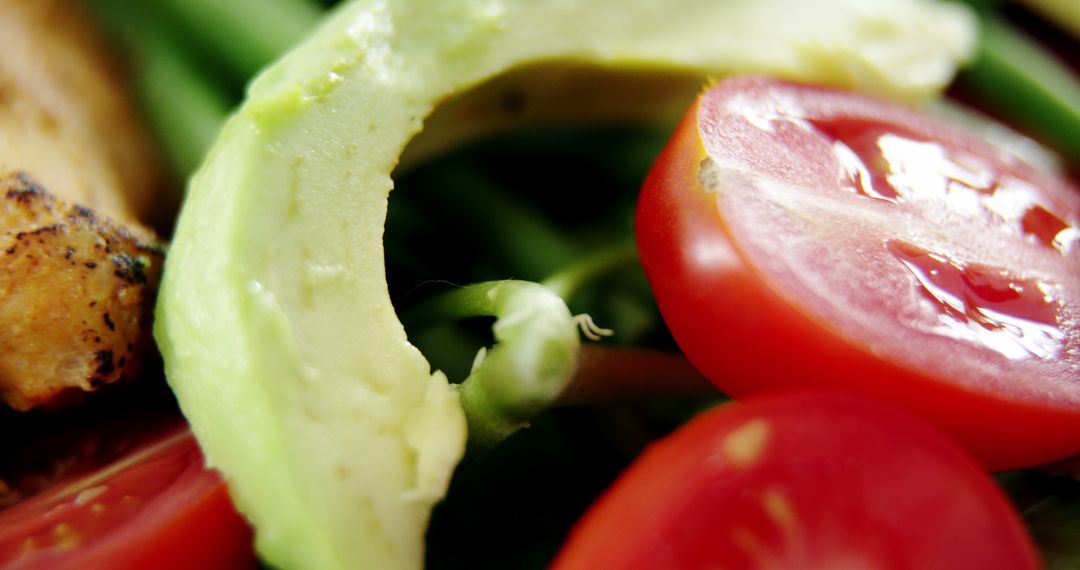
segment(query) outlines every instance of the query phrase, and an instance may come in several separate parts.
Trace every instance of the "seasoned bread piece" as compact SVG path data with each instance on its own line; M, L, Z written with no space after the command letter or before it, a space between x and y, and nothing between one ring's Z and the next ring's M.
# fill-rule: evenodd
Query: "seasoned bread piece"
M43 405L66 402L71 396L136 374L146 353L153 349L149 326L164 253L149 234L141 235L98 217L91 210L59 201L21 174L0 179L0 311L0 397L15 409L24 410Z
M175 211L166 200L158 204L162 179L154 151L137 120L121 82L76 0L0 0L0 223L0 399L17 410L61 406L102 385L134 376L153 347L149 330L163 252L154 236L139 223L171 217Z

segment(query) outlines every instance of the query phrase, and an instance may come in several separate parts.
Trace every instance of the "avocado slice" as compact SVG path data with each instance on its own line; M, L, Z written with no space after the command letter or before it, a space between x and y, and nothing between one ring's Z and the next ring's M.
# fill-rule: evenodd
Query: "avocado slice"
M940 89L973 47L973 21L964 9L927 0L881 3L840 0L802 4L778 0L595 0L585 5L563 0L428 2L418 0L356 0L339 8L301 45L263 73L250 88L247 100L227 123L190 188L168 257L155 326L170 383L209 460L226 475L236 502L257 528L257 550L270 565L286 568L415 568L422 565L425 528L432 505L443 495L466 442L465 424L456 389L409 342L392 306L384 274L382 236L392 173L411 140L437 111L404 158L417 161L459 141L508 124L559 116L582 121L640 115L672 120L712 75L752 71L854 87L912 101ZM490 109L511 84L526 98L513 114Z

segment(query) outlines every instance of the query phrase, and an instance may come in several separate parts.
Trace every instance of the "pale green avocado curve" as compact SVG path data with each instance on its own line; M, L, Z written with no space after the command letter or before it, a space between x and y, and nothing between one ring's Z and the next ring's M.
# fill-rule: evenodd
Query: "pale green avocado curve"
M258 77L243 105L228 122L191 186L168 258L155 327L170 382L209 460L226 475L237 505L257 529L257 551L271 565L284 568L417 568L423 564L424 533L432 505L441 499L465 446L465 425L456 390L408 341L388 296L381 239L393 172L410 141L440 104L446 101L407 156L418 157L514 118L481 108L509 83L526 91L522 116L536 118L563 115L577 121L625 110L671 120L708 80L732 73L764 73L852 87L912 102L941 88L973 47L973 21L962 8L923 0L898 2L747 0L595 0L585 3L562 0L428 2L419 0L357 0L339 8L309 39ZM601 68L621 71L604 81L575 88ZM472 98L449 99L501 75Z

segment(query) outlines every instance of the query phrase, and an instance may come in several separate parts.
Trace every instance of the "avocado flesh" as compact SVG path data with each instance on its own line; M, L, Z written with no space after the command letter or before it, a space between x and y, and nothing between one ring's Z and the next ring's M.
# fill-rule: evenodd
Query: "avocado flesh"
M270 565L285 568L416 568L422 565L424 532L431 508L443 495L465 443L465 423L456 391L409 343L391 304L384 273L382 235L392 174L407 145L441 101L450 109L477 103L508 70L535 65L550 70L604 67L644 73L640 110L671 118L675 104L690 100L708 78L735 72L756 72L859 88L910 101L938 90L973 47L971 18L958 8L919 1L884 3L849 2L789 3L782 0L593 1L584 6L561 0L430 2L353 1L339 8L307 41L262 74L251 87L247 100L229 121L191 185L167 261L155 328L170 383L209 460L227 476L236 503L257 528L256 548ZM419 137L414 155L421 158L502 120L472 121L465 115L439 114L430 121L440 128ZM588 120L572 110L628 97L598 88L566 101L553 96L534 113L537 120L559 115ZM671 80L671 90L647 88L658 72ZM551 83L526 80L526 90L543 92ZM479 99L454 97L482 84Z

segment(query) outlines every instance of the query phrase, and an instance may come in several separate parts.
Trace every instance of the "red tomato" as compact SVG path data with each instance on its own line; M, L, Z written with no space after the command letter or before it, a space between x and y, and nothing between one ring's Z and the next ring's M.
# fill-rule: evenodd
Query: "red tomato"
M1011 507L995 484L965 453L924 424L880 403L843 395L787 394L730 404L705 413L646 450L595 503L572 532L554 566L556 570L592 569L731 568L870 568L895 569L968 568L1017 570L1038 567L1035 551Z
M636 232L640 255L666 323L690 360L720 388L735 397L789 387L818 387L868 394L894 402L948 432L991 468L1010 468L1043 462L1080 452L1080 198L1073 187L1003 155L990 145L913 111L849 93L758 78L738 78L714 86L694 105L649 175L638 203Z
M111 464L71 481L64 482L0 512L0 567L24 569L175 569L256 568L250 529L233 508L224 483L217 473L205 468L200 450L187 426L172 429Z

